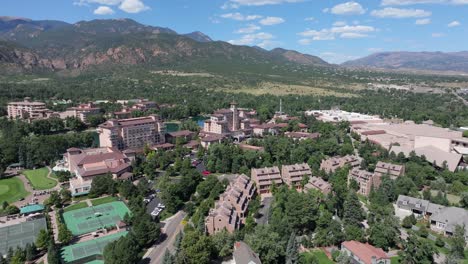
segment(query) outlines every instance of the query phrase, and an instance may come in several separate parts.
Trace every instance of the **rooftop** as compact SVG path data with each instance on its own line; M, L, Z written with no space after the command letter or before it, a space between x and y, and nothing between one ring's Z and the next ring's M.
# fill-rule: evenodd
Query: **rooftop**
M388 257L386 253L381 249L373 246L367 243L366 244L356 241L346 241L342 243L343 248L344 247L350 251L361 260L366 264L372 264L372 257L375 257L377 260L382 259L388 259Z

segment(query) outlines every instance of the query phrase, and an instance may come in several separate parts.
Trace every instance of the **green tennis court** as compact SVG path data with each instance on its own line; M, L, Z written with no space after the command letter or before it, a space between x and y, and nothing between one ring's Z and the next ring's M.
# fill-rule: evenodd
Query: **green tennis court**
M128 208L124 203L120 201L113 202L99 205L70 211L63 213L63 217L66 225L73 235L80 235L92 232L104 228L114 226L118 221L122 220L125 214L131 212Z
M62 248L61 252L61 256L65 263L81 264L84 263L102 263L102 256L105 246L110 243L114 241L119 239L120 237L124 236L129 232L123 231L110 235L98 238L91 240L68 246Z
M41 229L47 230L47 226L45 218L41 218L1 228L0 229L0 254L3 255L7 254L9 248L16 249L19 245L19 247L23 248L29 243L34 243L38 234Z

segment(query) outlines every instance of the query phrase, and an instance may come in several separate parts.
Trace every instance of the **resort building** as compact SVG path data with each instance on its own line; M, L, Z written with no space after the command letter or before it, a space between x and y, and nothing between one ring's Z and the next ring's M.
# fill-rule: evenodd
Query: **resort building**
M289 187L299 189L301 188L301 183L306 176L310 178L312 174L310 167L307 163L301 163L303 164L283 165L281 171L282 171L281 175L284 183L288 185Z
M338 169L346 166L355 167L359 166L360 165L360 161L359 160L356 156L348 155L347 156L341 157L332 157L328 159L322 160L321 164L320 169L323 170L327 173L332 173L334 172Z
M253 128L253 133L255 136L262 137L268 135L277 135L281 133L281 129L286 127L289 125L286 123L266 123L264 124L252 126Z
M374 174L381 176L388 175L389 175L391 179L395 179L399 177L404 175L405 171L405 166L403 165L397 165L389 163L387 163L379 161L376 165L374 172Z
M238 215L235 210L235 207L230 204L231 203L225 202L217 201L214 208L210 209L209 213L205 220L205 224L206 232L211 235L217 232L221 231L225 229L230 233L232 233L240 227L240 219Z
M182 140L185 142L187 142L193 139L195 135L195 133L191 131L187 130L180 130L182 131L171 132L166 134L166 141L172 143L172 144L176 144L177 139Z
M377 248L367 243L362 243L358 241L346 241L341 243L341 252L348 255L352 259L350 263L365 264L390 264L391 261L387 254L381 248Z
M233 136L240 135L245 136L250 135L252 130L250 126L250 122L249 118L255 113L249 109L237 108L237 104L233 102L229 109L220 109L214 112L209 119L205 121L202 133L206 134L229 135Z
M285 136L291 138L295 140L301 140L312 139L316 139L320 137L320 134L318 133L297 132L287 132L286 131Z
M91 102L87 104L81 104L76 107L73 107L69 108L64 112L60 113L60 118L64 119L68 117L74 117L80 119L83 123L88 123L88 117L92 115L96 115L101 113L101 108L95 106L94 103Z
M161 144L165 142L165 126L158 116L152 115L151 116L126 119L111 119L100 125L99 124L98 130L101 147L113 147L121 150L130 148L133 149L142 149L146 146L151 146Z
M70 189L73 196L88 193L90 189L93 178L97 176L105 175L109 173L115 178L118 178L124 174L131 171L131 161L133 160L133 156L128 156L125 154L114 148L103 148L87 149L71 148L63 155L64 167L74 176L70 181Z
M357 168L354 168L349 172L348 177L348 184L351 180L355 180L358 183L359 187L358 193L367 196L369 195L372 189L372 188L376 189L380 186L381 182L381 176L373 174L373 173L363 170L361 170Z
M275 167L268 167L256 169L254 168L251 169L251 179L255 182L257 189L258 194L267 194L271 192L271 188L274 186L280 185L283 183L282 180L281 173L278 167L274 166Z
M30 101L29 96L23 100L25 101L17 102L11 102L7 104L8 117L11 119L25 119L32 120L44 118L47 118L47 112L51 111L46 108L46 104L42 102Z
M202 138L201 139L201 146L206 149L207 149L213 144L217 143L221 143L225 136L221 135L213 134L209 135L208 135Z
M318 120L325 122L331 122L335 123L344 121L352 123L381 123L384 121L380 117L376 116L362 114L353 112L349 112L340 110L311 110L304 113L309 116L314 116Z
M314 176L310 178L308 183L304 186L304 191L306 192L309 190L314 189L319 191L325 195L329 194L332 190L332 188L331 184L319 177Z

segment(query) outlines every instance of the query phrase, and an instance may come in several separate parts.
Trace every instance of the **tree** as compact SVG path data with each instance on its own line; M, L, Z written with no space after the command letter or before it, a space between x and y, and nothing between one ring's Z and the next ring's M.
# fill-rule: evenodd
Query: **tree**
M34 259L37 254L37 250L34 244L27 243L25 249L25 256L26 260L30 261L34 260Z
M332 214L327 211L322 211L320 216L317 222L317 227L315 232L314 241L315 245L320 246L326 246L337 245L341 244L344 240L344 236L341 224L337 221L332 219Z
M117 192L116 187L117 187L115 182L112 178L112 175L108 173L109 174L94 177L92 182L91 185L91 189L88 195L92 198L100 196L104 194L109 194L113 195Z
M417 223L417 221L414 215L415 214L411 214L411 215L405 217L402 221L402 225L403 227L408 229L410 228Z
M362 221L364 220L364 212L362 208L361 204L356 193L352 191L351 190L348 194L344 204L344 208L343 221L345 226L360 226Z
M400 232L399 230L398 221L394 216L386 216L383 220L375 223L370 227L369 232L369 242L373 245L379 248L383 248L384 250L388 250L388 249L397 245Z
M433 256L436 252L435 248L431 243L424 240L420 239L411 231L409 235L406 242L403 242L403 250L399 252L400 258L400 263L411 264L432 264L434 260Z
M5 210L4 210L6 214L11 215L20 213L20 209L14 205L8 205Z
M296 236L294 232L292 232L290 238L289 238L286 250L286 264L297 264L299 259L298 249L298 245L296 240Z
M62 202L64 203L68 203L70 202L72 197L71 193L72 192L68 189L63 188L62 190L61 188L60 194L62 198Z
M460 201L460 206L466 209L468 209L468 192L464 192L461 194Z
M53 241L51 241L48 246L47 255L47 260L49 264L60 264L60 258L58 250L56 246Z
M58 239L61 243L66 244L67 244L73 239L73 235L69 229L67 228L65 224L61 223L60 222L58 229Z
M42 249L48 246L50 238L49 234L48 233L45 229L41 229L38 234L37 238L36 239L36 243L35 243L38 248Z
M112 264L118 264L137 263L140 259L139 255L140 251L139 245L131 233L126 236L119 239L108 244L104 249L103 255L105 263Z
M175 259L173 255L169 252L170 251L166 249L166 251L165 251L163 259L162 264L173 264L175 263Z
M228 256L232 255L233 249L233 247L235 240L234 236L229 233L225 230L220 231L222 232L218 232L212 236L212 241L216 252L219 257L224 258L228 257Z
M250 234L246 234L244 241L251 247L254 252L258 253L261 260L265 263L270 263L274 264L279 263L284 263L284 258L285 254L284 249L285 244L279 235L268 226L260 225L256 227L254 232Z
M452 237L450 237L449 241L450 247L450 251L449 255L454 259L464 259L465 239L465 226L457 225L456 224L454 233Z
M205 264L209 263L212 258L214 247L211 238L197 231L191 231L186 233L182 241L181 246L181 251L179 255L183 256L185 263L192 264Z

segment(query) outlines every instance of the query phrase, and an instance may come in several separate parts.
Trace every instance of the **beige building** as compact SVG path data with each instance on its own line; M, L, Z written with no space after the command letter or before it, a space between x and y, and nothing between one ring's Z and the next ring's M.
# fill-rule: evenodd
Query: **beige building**
M325 195L329 194L332 190L332 188L331 184L319 177L314 176L310 178L308 183L304 186L304 190L307 192L309 190L313 189L317 190L321 192Z
M226 229L229 233L233 233L235 230L239 229L241 223L238 215L235 210L235 207L230 204L229 202L225 202L217 201L214 208L210 209L209 213L205 220L205 224L206 232L210 235L223 230Z
M205 121L202 133L211 134L225 135L242 134L246 135L251 134L250 119L255 112L248 109L237 108L237 104L233 102L229 109L220 109L214 112L209 119Z
M395 179L399 177L404 175L405 171L405 166L403 165L399 165L388 163L384 163L386 162L379 161L376 165L374 172L374 174L381 176L388 175L391 177L389 178Z
M364 195L364 196L368 196L373 188L376 189L380 186L381 182L381 176L377 174L374 174L370 172L356 168L354 168L349 172L348 177L348 184L351 180L355 180L358 183L359 187L358 193Z
M239 228L240 224L245 223L245 219L247 216L248 205L255 193L256 189L252 181L245 175L239 175L229 184L224 193L220 194L220 199L216 203L215 208L210 210L210 214L206 217L205 222L206 231L210 234L215 233L224 229L232 233L234 230Z
M322 160L321 164L320 169L323 170L328 173L332 173L336 171L338 169L344 167L348 165L351 167L356 167L360 165L360 163L359 159L355 156L351 155L346 155L348 156L340 157L333 157L328 159Z
M136 149L141 149L147 146L151 146L161 144L165 142L165 128L163 123L158 116L152 115L151 116L118 120L114 119L109 120L99 126L98 130L101 147L114 147L120 149L120 150L129 148Z
M281 171L282 171L281 175L284 183L288 185L289 187L293 187L297 189L301 189L301 183L305 176L311 177L312 173L310 167L307 163L301 163L303 164L283 165Z
M86 104L81 104L76 107L72 107L67 109L67 111L60 113L60 116L63 120L67 117L74 117L80 119L83 123L88 123L88 117L92 115L96 115L101 113L101 108L95 106L94 103L91 102Z
M8 117L11 119L27 119L32 120L36 119L47 118L47 114L48 110L45 103L41 102L30 101L30 98L25 98L24 101L18 102L11 102L7 104Z
M271 187L275 185L276 186L280 185L283 183L280 170L277 166L273 166L275 167L268 167L256 169L252 168L251 171L251 179L256 183L257 191L260 194L265 194L270 193Z
M111 173L115 179L131 171L131 161L135 158L132 156L128 156L114 148L102 148L86 149L70 148L63 156L64 163L63 166L74 176L70 181L70 189L73 196L84 194L88 193L91 188L91 184L94 177Z

